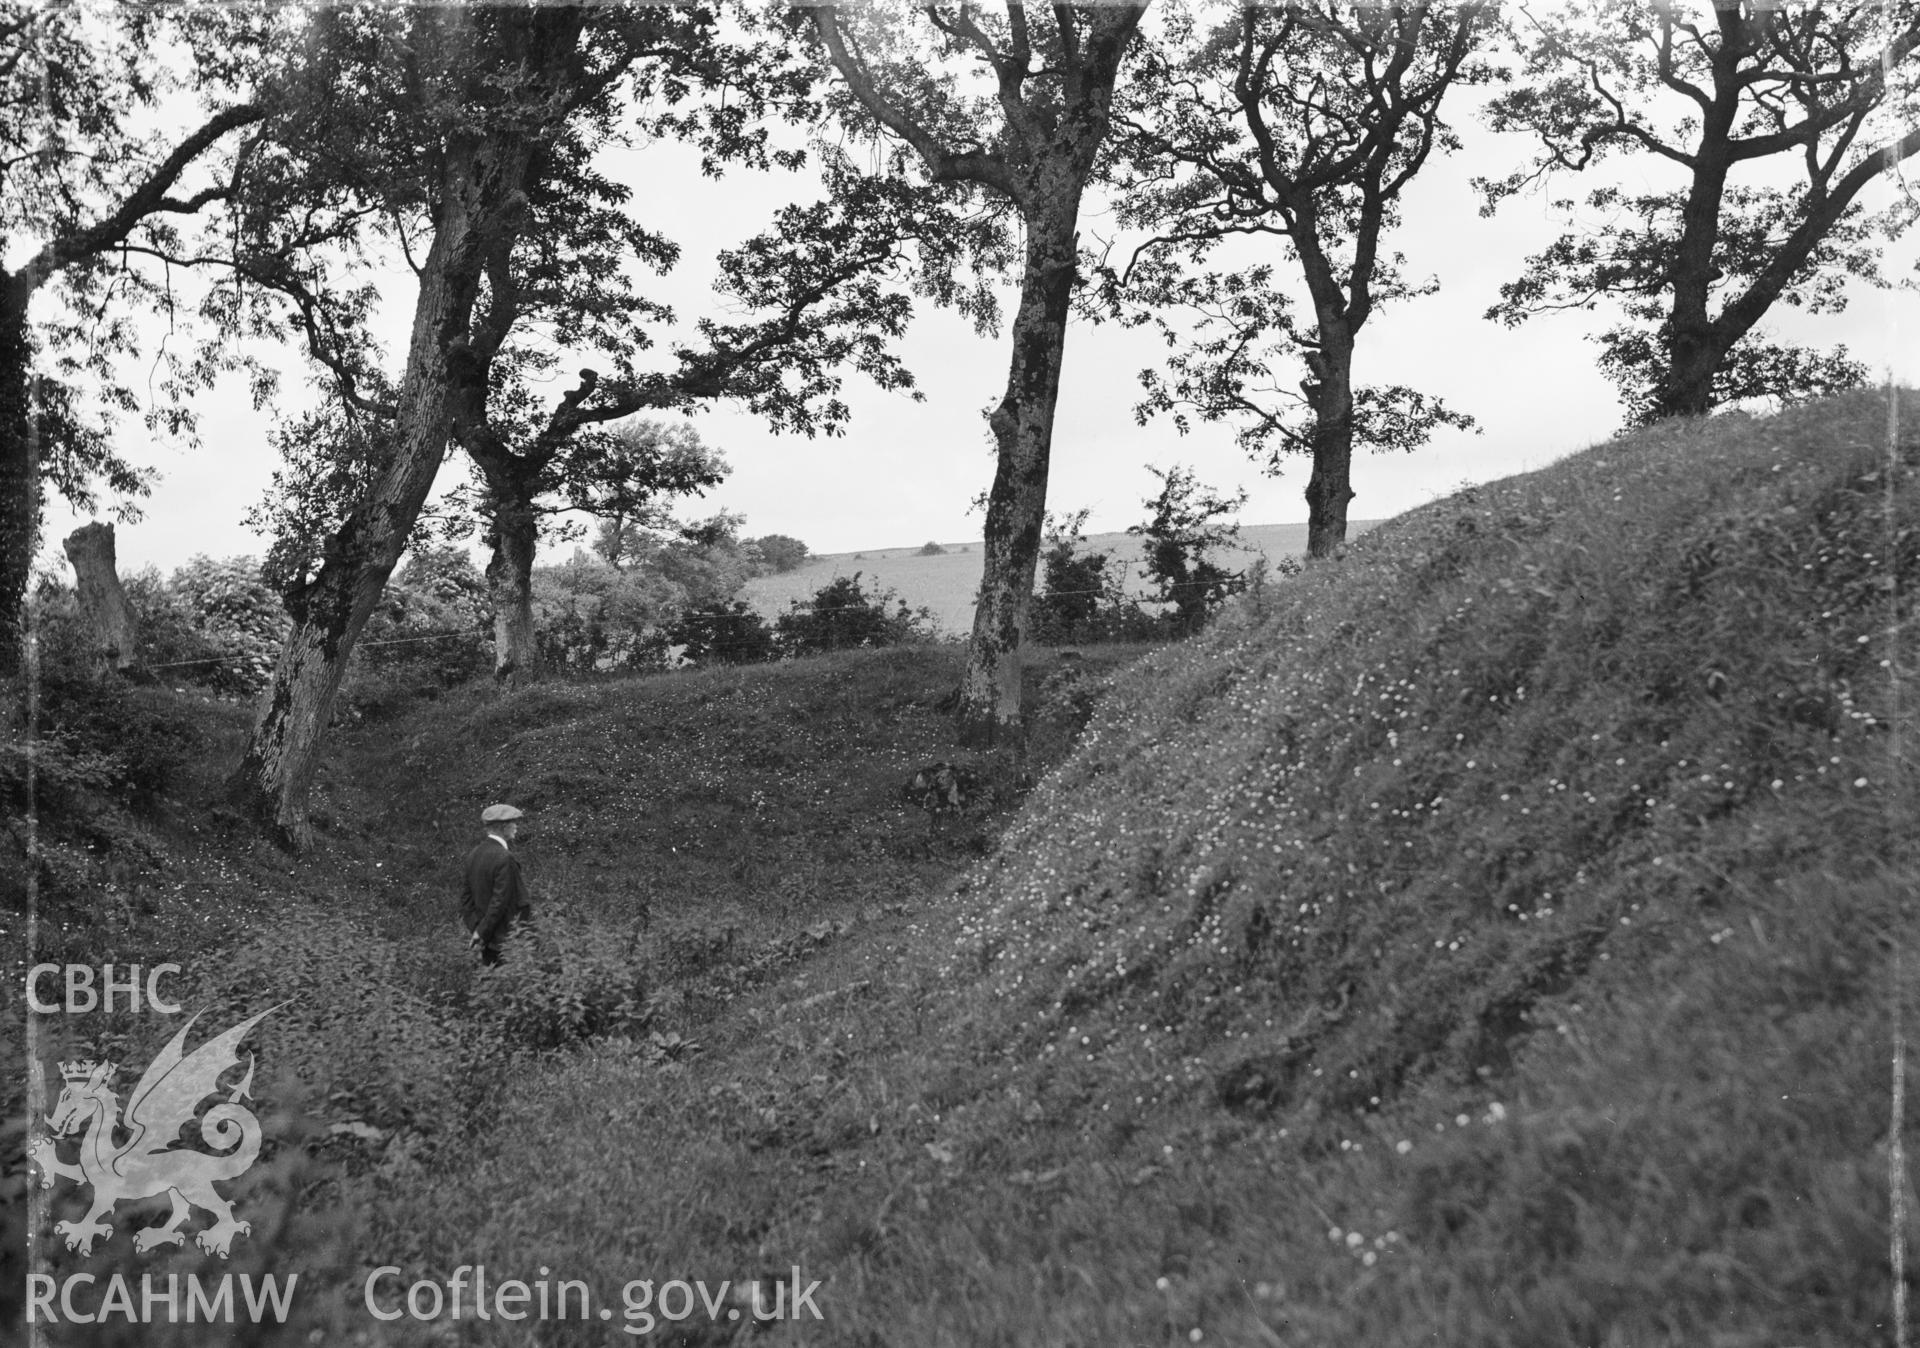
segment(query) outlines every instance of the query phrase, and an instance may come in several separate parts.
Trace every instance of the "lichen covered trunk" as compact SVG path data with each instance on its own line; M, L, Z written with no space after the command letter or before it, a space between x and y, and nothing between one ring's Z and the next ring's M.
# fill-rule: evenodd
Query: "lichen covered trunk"
M528 501L502 499L496 503L492 533L493 552L486 571L494 611L496 680L510 687L521 687L538 680L542 673L534 620L531 576L537 548L537 519Z
M447 435L442 401L444 354L433 340L419 341L423 329L437 329L453 303L445 278L430 258L422 278L408 380L401 394L397 453L375 488L329 539L324 563L317 574L287 598L293 623L276 662L258 721L227 784L229 797L287 850L303 851L310 841L306 807L324 735L351 651L390 577L444 457Z
M1051 446L1075 268L1079 184L1062 183L1026 220L1027 243L1019 304L1012 327L1012 352L1005 394L989 418L997 449L995 478L989 491L983 539L983 574L964 676L960 711L963 738L974 744L1017 743L1020 729L1022 654L1045 517Z
M348 658L405 547L447 449L450 364L465 346L483 258L513 227L523 207L530 152L524 135L504 135L456 144L450 154L432 244L421 270L406 369L395 407L396 454L377 482L326 543L319 572L286 598L293 623L273 672L259 719L228 782L229 797L285 848L302 851L311 839L305 811L322 742Z

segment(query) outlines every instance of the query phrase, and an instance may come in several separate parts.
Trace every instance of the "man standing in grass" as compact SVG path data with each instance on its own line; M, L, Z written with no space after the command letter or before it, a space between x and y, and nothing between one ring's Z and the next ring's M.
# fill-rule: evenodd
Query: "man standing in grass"
M470 932L470 944L480 947L483 965L497 965L501 957L500 946L513 927L531 920L531 908L520 866L510 847L524 813L511 805L495 804L484 809L482 817L489 836L471 850L465 862L462 920Z

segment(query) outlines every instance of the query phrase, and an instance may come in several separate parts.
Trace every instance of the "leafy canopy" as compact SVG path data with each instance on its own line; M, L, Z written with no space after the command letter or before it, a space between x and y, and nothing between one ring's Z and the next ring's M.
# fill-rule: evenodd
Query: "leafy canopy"
M272 110L262 91L284 64L296 21L282 11L261 8L55 5L0 2L0 294L9 332L3 354L9 383L33 370L30 414L45 482L81 511L93 511L103 483L127 519L139 515L130 499L146 493L149 474L114 449L111 432L119 415L141 415L155 433L192 435L196 425L187 397L223 370L247 364L245 355L172 336L133 377L126 366L141 353L141 315L157 311L175 325L189 318L183 285L161 257L191 253L182 240L196 238L218 251L225 236L209 222L233 196L236 166ZM9 411L8 437L26 432Z
M1843 310L1850 281L1881 286L1880 245L1912 224L1917 204L1908 196L1869 210L1859 200L1869 181L1920 149L1920 88L1911 73L1920 36L1920 11L1910 4L1779 5L1741 0L1704 11L1658 0L1585 0L1542 14L1522 6L1511 27L1523 61L1522 77L1491 105L1493 128L1529 132L1537 144L1531 164L1503 179L1478 181L1488 210L1535 185L1627 155L1649 168L1666 165L1675 185L1636 191L1613 182L1553 203L1574 225L1525 265L1487 314L1512 326L1544 311L1615 306L1626 319L1598 335L1602 364L1636 421L1757 396L1796 402L1859 383L1867 372L1842 346L1824 352L1773 340L1758 325L1775 302L1817 313Z
M1283 454L1311 451L1330 420L1350 422L1352 444L1383 450L1415 450L1441 425L1472 426L1472 420L1432 396L1402 385L1359 385L1346 397L1354 337L1382 306L1431 294L1439 283L1408 275L1405 257L1386 242L1401 224L1402 193L1434 153L1458 149L1458 136L1439 111L1453 85L1485 83L1494 73L1481 54L1491 17L1487 5L1416 4L1399 7L1321 3L1243 9L1224 21L1193 10L1172 11L1159 41L1145 47L1119 113L1118 214L1122 227L1146 234L1123 267L1103 269L1098 307L1132 325L1153 324L1171 349L1165 370L1144 370L1140 418L1167 411L1184 433L1194 421L1232 421L1241 447L1277 471Z

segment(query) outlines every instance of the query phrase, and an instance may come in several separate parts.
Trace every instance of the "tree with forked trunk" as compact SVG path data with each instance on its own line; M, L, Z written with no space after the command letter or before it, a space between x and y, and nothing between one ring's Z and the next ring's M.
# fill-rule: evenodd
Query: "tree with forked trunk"
M1129 323L1155 322L1173 350L1166 374L1147 370L1141 416L1169 410L1183 432L1193 420L1233 422L1241 447L1278 473L1288 454L1310 455L1308 553L1325 557L1346 537L1354 449L1413 451L1442 426L1472 427L1472 419L1413 387L1356 384L1355 358L1361 331L1381 307L1437 288L1408 278L1403 256L1389 249L1403 193L1434 153L1458 146L1440 111L1449 90L1488 77L1479 56L1494 19L1488 5L1415 3L1392 7L1323 1L1241 8L1233 18L1204 26L1189 14L1171 20L1162 41L1144 52L1118 117L1120 223L1150 233L1123 270L1106 273L1100 301ZM1299 316L1280 269L1258 249L1271 241L1283 245L1311 312ZM1295 391L1275 368L1287 362L1302 372Z
M645 420L621 423L608 430L594 427L569 439L560 453L548 458L506 454L484 467L483 513L491 556L486 572L494 616L495 679L517 687L539 679L543 673L535 621L533 571L543 527L555 515L568 510L605 517L619 535L631 530L665 527L670 518L669 499L715 486L725 478L726 462L702 443L690 425L673 427Z
M469 537L480 527L491 556L486 582L493 619L495 677L516 687L541 675L540 645L536 638L532 570L540 542L549 535L577 539L583 532L575 521L554 519L572 511L605 519L618 537L635 545L647 534L673 528L670 499L719 484L728 472L724 458L704 444L692 424L641 420L581 431L543 466L510 456L494 473L514 482L507 499L518 504L516 522L483 477L477 494L464 482L423 506L407 544L407 555L416 556ZM350 510L373 489L394 458L396 444L389 419L349 415L335 403L281 424L269 437L283 459L269 489L247 515L249 525L272 539L263 568L265 581L283 595L303 587L321 565L326 540L340 528Z
M517 241L540 172L543 148L569 120L609 91L638 53L613 14L589 41L593 10L502 6L492 10L320 11L313 16L318 59L308 71L312 136L283 148L280 200L262 189L250 220L264 238L235 280L288 299L313 355L332 372L341 398L360 414L390 418L391 450L374 484L325 540L318 568L284 593L293 624L275 666L261 715L228 782L229 795L286 847L298 850L309 838L305 804L346 662L414 528L448 445L450 391L473 332L488 258ZM390 405L378 402L367 348L318 260L295 266L289 254L264 245L287 200L305 197L343 213L410 222L427 243L414 266L418 282L404 371ZM366 134L367 104L386 112ZM394 232L411 244L403 222Z
M542 519L557 509L633 516L658 497L694 491L719 480L707 456L676 454L669 442L651 452L605 427L641 413L693 410L721 399L743 404L777 430L837 434L849 415L839 393L845 369L857 369L883 388L912 389L912 377L891 352L910 314L911 254L948 248L939 216L893 184L869 180L828 165L823 200L781 208L768 231L720 255L716 292L747 312L741 321L698 320L698 340L676 346L669 369L643 372L633 357L652 343L639 319L670 319L669 311L625 294L610 298L625 278L581 263L610 231L606 225L543 216L522 247L489 261L487 311L453 373L450 429L483 480L498 641L496 671L505 682L521 684L540 675L532 606L532 575ZM546 410L528 392L532 377L554 361L541 339L567 313L616 315L594 327L578 324L580 340L613 370L581 369L576 386Z
M1677 170L1675 187L1638 193L1610 184L1585 198L1600 224L1567 232L1528 262L1487 315L1511 325L1543 312L1618 303L1629 320L1600 334L1601 364L1636 422L1703 413L1730 400L1760 397L1792 403L1858 384L1868 372L1841 347L1823 352L1768 339L1760 323L1777 302L1828 313L1845 308L1848 278L1882 286L1879 240L1909 228L1918 210L1911 195L1877 212L1861 205L1868 184L1920 151L1920 7L1910 2L1784 5L1761 0L1717 0L1709 15L1662 0L1588 0L1541 17L1522 5L1512 25L1526 67L1521 80L1491 106L1494 127L1531 132L1540 147L1530 167L1501 180L1480 182L1489 210L1535 183L1626 152Z
M932 184L983 193L992 207L1012 212L1022 232L1019 295L1011 326L1011 355L1004 393L987 418L997 452L983 535L983 574L961 692L962 733L989 742L1020 734L1022 652L1045 519L1047 482L1066 331L1078 275L1078 225L1081 201L1107 143L1114 94L1146 5L1052 6L1043 12L1010 3L998 18L970 5L924 9L933 60L899 59L887 47L895 35L885 17L826 4L811 10L811 25L847 92L846 114L909 148ZM975 61L987 72L987 92L966 98L953 67Z
M787 429L833 429L845 420L838 372L849 363L894 388L911 382L887 351L910 306L886 286L915 203L883 183L782 212L771 231L722 256L720 288L748 311L738 322L703 320L664 370L642 368L646 320L671 316L633 291L630 264L666 266L677 251L622 210L629 191L596 172L595 149L615 138L622 109L644 107L643 130L697 140L714 171L727 162L798 164L799 156L768 146L766 113L803 114L814 73L767 43L721 39L709 10L634 5L327 9L313 15L315 59L303 71L304 126L258 168L246 220L256 239L217 310L230 330L292 329L329 376L342 414L379 423L379 470L284 596L294 621L257 726L228 784L231 796L290 849L306 844L305 802L344 665L415 525L449 442L459 442L484 478L496 525L493 574L511 594L530 569L539 494L593 446L592 429L641 411L733 397ZM333 256L281 246L275 231L314 215L343 221L343 238L377 234L399 247L419 281L406 370L389 397L364 322L372 290L348 287L338 249ZM571 390L548 406L537 391L571 349L594 356ZM524 608L507 607L508 650L531 634Z

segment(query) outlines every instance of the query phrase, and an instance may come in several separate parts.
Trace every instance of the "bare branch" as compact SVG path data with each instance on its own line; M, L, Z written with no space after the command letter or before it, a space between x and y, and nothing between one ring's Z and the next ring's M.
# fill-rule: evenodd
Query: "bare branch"
M935 182L971 181L992 188L1017 201L1021 195L1016 179L998 159L979 151L956 152L943 144L931 131L905 114L879 91L863 61L850 51L841 30L836 6L823 5L813 10L814 23L835 67L857 100L882 124L918 152Z
M189 202L173 202L167 194L192 162L230 130L265 119L267 110L257 105L243 104L221 111L186 138L112 213L95 224L50 240L19 272L30 288L35 288L60 269L86 257L97 255L123 242L143 218L160 211L187 209ZM200 194L200 205L225 193L217 191L214 195Z

